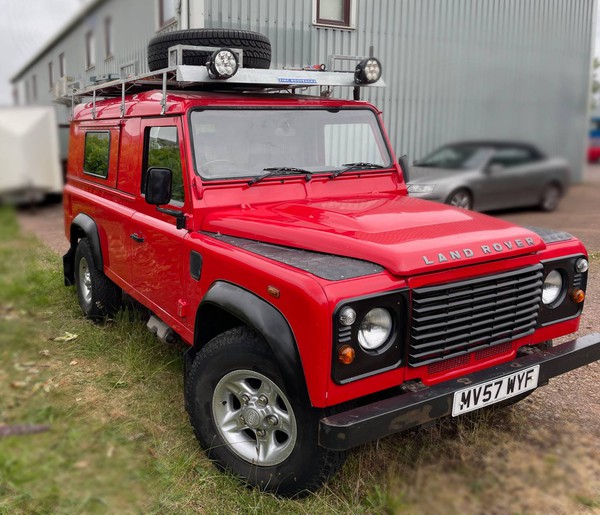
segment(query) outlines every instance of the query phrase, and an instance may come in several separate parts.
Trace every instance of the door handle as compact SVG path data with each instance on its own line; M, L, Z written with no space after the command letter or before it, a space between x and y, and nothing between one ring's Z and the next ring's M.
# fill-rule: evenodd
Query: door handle
M130 238L137 242L138 243L142 243L145 241L143 236L138 235L137 233L134 233L130 235Z

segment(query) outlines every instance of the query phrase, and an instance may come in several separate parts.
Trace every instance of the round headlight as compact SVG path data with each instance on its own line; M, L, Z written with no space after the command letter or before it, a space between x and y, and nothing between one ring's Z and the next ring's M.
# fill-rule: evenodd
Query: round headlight
M235 54L231 50L224 48L216 51L210 56L207 65L209 76L214 79L227 79L233 76L238 71L238 60Z
M342 309L339 315L339 324L346 326L351 326L355 322L356 318L356 314L355 310L350 307L346 307Z
M551 304L557 300L562 291L563 287L563 278L561 273L556 270L552 270L546 277L543 284L542 300L545 305Z
M576 263L575 267L577 272L579 273L583 273L587 272L589 268L589 264L586 258L579 258Z
M365 315L360 324L358 335L358 342L363 349L372 351L377 349L386 343L392 331L392 317L389 311L383 308L374 308Z
M355 72L355 82L359 84L368 84L376 82L380 79L382 71L381 68L381 64L377 58L366 58L357 65Z

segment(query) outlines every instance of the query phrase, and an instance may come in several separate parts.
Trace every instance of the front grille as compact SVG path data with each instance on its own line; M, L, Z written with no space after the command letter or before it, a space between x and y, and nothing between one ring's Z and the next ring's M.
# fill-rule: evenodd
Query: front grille
M526 268L491 276L449 284L414 289L412 293L412 323L408 364L415 367L450 359L465 354L499 345L533 333L537 324L537 317L540 306L543 271L542 264Z

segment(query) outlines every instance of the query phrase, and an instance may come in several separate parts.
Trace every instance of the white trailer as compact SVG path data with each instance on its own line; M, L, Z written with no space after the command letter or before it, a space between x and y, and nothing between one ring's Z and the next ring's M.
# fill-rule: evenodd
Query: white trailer
M59 147L55 112L53 107L1 107L0 112L0 154L2 161L2 171L0 175L0 203L24 203L41 201L46 195L61 193L63 186L63 176L59 160Z

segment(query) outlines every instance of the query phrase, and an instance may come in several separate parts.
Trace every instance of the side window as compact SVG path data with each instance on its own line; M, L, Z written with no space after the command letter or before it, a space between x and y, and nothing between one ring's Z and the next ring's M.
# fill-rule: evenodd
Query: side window
M529 149L512 147L513 148L506 148L498 150L494 155L489 164L499 164L507 168L526 164L535 160L535 158Z
M147 129L146 136L146 142L144 160L144 170L142 184L142 193L145 189L145 172L148 168L155 167L167 168L171 170L173 178L171 200L172 202L182 204L184 201L184 191L181 161L177 127L169 126L162 127L152 127Z
M90 175L107 179L109 168L110 142L110 132L105 132L87 132L85 136L84 165L84 173Z

